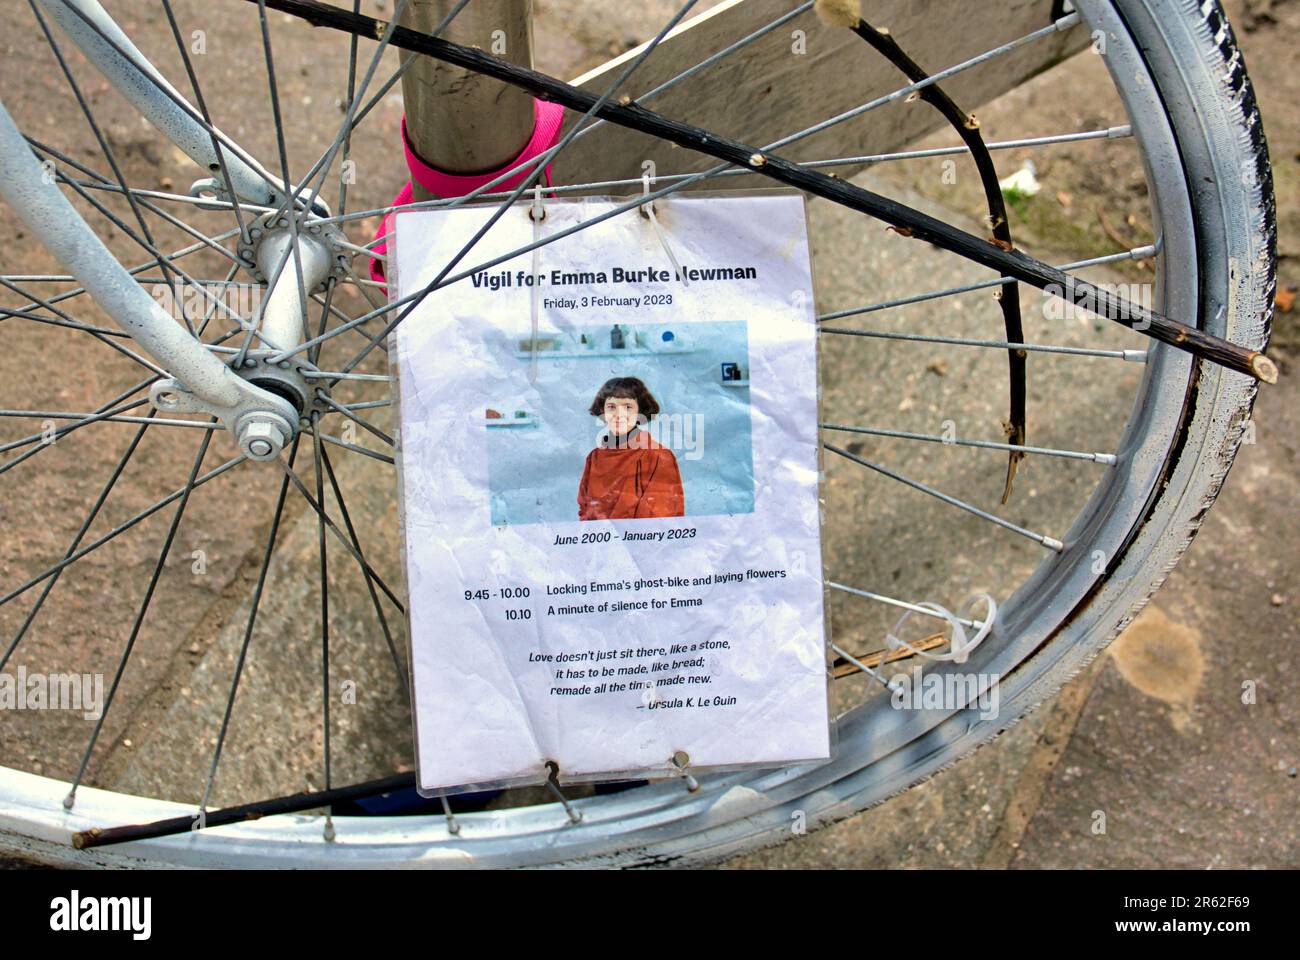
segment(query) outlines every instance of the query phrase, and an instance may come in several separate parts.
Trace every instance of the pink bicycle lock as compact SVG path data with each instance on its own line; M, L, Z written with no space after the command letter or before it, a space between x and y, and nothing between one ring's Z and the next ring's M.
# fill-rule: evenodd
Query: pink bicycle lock
M404 116L401 128L405 158L412 180L419 183L434 196L443 199L461 197L489 183L513 168L544 153L558 140L563 120L564 109L562 105L534 98L535 124L532 135L519 154L496 171L469 175L449 174L425 164L413 151L408 141ZM535 171L530 169L503 180L493 190L511 191ZM413 184L409 180L392 201L392 206L403 206L413 202ZM368 262L371 278L381 283L386 280L383 262L373 258ZM394 211L382 218L375 240L386 237L391 230ZM387 253L388 245L385 241L372 247L378 255ZM548 164L544 174L546 185L551 186L551 170Z

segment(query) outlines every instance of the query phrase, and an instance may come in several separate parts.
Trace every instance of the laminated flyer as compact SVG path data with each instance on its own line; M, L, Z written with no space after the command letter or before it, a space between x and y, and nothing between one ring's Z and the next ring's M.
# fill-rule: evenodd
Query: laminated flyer
M429 295L394 332L388 355L398 374L400 466L418 782L424 794L546 780L552 763L563 781L665 775L686 770L814 760L830 756L824 592L820 535L817 338L804 200L793 192L661 198L652 217L634 209L488 267ZM427 286L492 216L495 206L399 211L389 261L392 297L405 298ZM607 212L623 201L606 198L547 199L538 218L528 202L513 207L479 240L455 270L485 264Z

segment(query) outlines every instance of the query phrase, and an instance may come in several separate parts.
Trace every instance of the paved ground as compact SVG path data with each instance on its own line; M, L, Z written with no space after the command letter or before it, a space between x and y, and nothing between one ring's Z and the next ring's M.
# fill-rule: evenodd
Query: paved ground
M1276 353L1285 375L1256 407L1257 442L1244 450L1196 544L1143 619L1057 698L978 754L905 795L824 831L729 863L729 867L892 866L1285 866L1300 860L1296 807L1299 719L1287 682L1296 669L1296 389L1292 366L1300 349L1292 315L1281 315ZM156 606L120 696L133 708L112 714L91 766L93 782L194 799L208 763L277 486L270 472L238 496L195 497ZM314 643L289 627L315 600L296 573L315 562L315 519L291 500L278 555L214 800L320 786ZM828 550L835 578L866 583L909 581L922 569L928 594L955 603L974 589L1018 583L1036 560L1035 549L960 518L918 527L915 501L838 463L828 465ZM891 426L935 433L951 417L962 435L995 436L1002 414L1000 360L954 348L864 347L857 341L825 344L822 384L829 418L863 424L885 409ZM340 550L331 554L335 675L356 681L369 710L336 714L336 778L372 776L409 763L408 721L392 666L359 581ZM23 643L29 663L59 656L98 670L115 657L139 598L135 584L148 575L168 515L88 563ZM1264 106L1279 184L1285 285L1297 283L1300 125L1290 40L1300 28L1300 3L1229 4L1256 29L1241 36ZM1025 226L1036 253L1063 255L1143 241L1137 202L1105 165L1111 155L1055 151L1039 166L1047 197L1070 197ZM9 511L48 519L8 542L0 565L5 581L58 558L72 532L56 518L92 497L133 430L121 424L84 443L61 442L49 451L39 486L10 471L0 496ZM891 233L863 237L861 224L814 204L820 305L825 311L929 288L936 271L955 284L962 272ZM1044 444L1110 449L1124 412L1108 399L1130 390L1137 371L1043 359L1030 386L1031 435ZM1118 122L1089 91L1102 83L1095 58L1081 57L980 113L986 131L1040 132ZM555 59L542 67L572 74L650 34L665 2L615 25L566 0L544 0L537 41ZM19 122L88 163L103 166L75 114L46 107L67 100L57 73L15 75L18 56L5 57L0 86ZM850 449L992 504L1002 486L997 458L873 441ZM1035 529L1059 529L1090 490L1082 474L1034 460L1023 471L1011 519ZM395 577L390 488L363 461L340 454L335 460L373 563ZM88 86L130 177L168 188L189 174L104 91ZM298 108L289 131L309 142L311 110L330 108L323 65L345 48L293 46L302 33L283 30L284 99ZM94 344L77 346L82 379L41 386L50 409L85 409L133 381ZM171 488L189 466L197 436L182 449L157 441L104 523L116 522ZM40 737L63 746L49 755L28 751L36 731L10 725L0 732L0 753L9 762L65 777L75 770L86 730L70 720L66 729L41 728ZM388 151L401 103L392 96L377 111L374 136L357 145L357 204L377 205L391 192ZM966 210L965 182L944 190L935 163L873 172L868 183L917 203ZM837 596L832 612L838 640L863 650L889 625L884 614ZM0 378L11 384L41 365L48 339L7 330ZM260 75L214 57L201 64L229 102L259 103ZM950 332L988 335L997 307L983 295L951 302L943 316ZM3 210L0 235L15 237L4 263L34 273L55 267ZM176 3L182 22L205 22L212 50L237 47L248 24L236 18L207 22L198 3ZM127 28L166 49L166 20L131 7ZM1131 334L1086 326L1061 333L1069 342L1130 346ZM29 15L15 8L0 15L7 37L24 36ZM234 135L258 137L251 106ZM194 550L204 550L206 573L190 572ZM108 242L139 260L120 233ZM276 155L270 141L251 144L261 156ZM10 635L22 618L0 610ZM915 309L892 322L904 324L928 315ZM1093 278L1140 281L1138 272ZM1241 702L1249 680L1255 702ZM843 683L837 696L862 692Z

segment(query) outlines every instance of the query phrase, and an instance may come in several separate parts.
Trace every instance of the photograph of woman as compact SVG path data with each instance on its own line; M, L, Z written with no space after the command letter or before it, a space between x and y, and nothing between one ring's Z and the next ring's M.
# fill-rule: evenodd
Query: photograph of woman
M673 452L653 439L644 428L660 411L660 406L642 380L633 376L609 379L598 391L588 412L604 421L606 428L587 457L577 496L580 520L619 519L685 516L685 500L681 474Z

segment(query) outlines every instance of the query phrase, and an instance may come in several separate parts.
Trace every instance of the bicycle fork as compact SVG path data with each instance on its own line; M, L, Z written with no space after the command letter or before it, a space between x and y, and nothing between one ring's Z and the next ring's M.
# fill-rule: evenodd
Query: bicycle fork
M231 368L180 324L130 274L99 239L59 189L50 168L41 164L0 100L0 195L109 316L159 364L149 395L156 408L169 412L206 412L216 417L237 437L242 453L254 460L273 460L295 434L302 413L281 390L264 388ZM287 335L294 325L285 321L302 307L296 290L284 294L280 287L298 284L295 270L283 270L267 301L268 340ZM303 256L304 270L318 261L310 255ZM295 342L275 343L290 348Z

